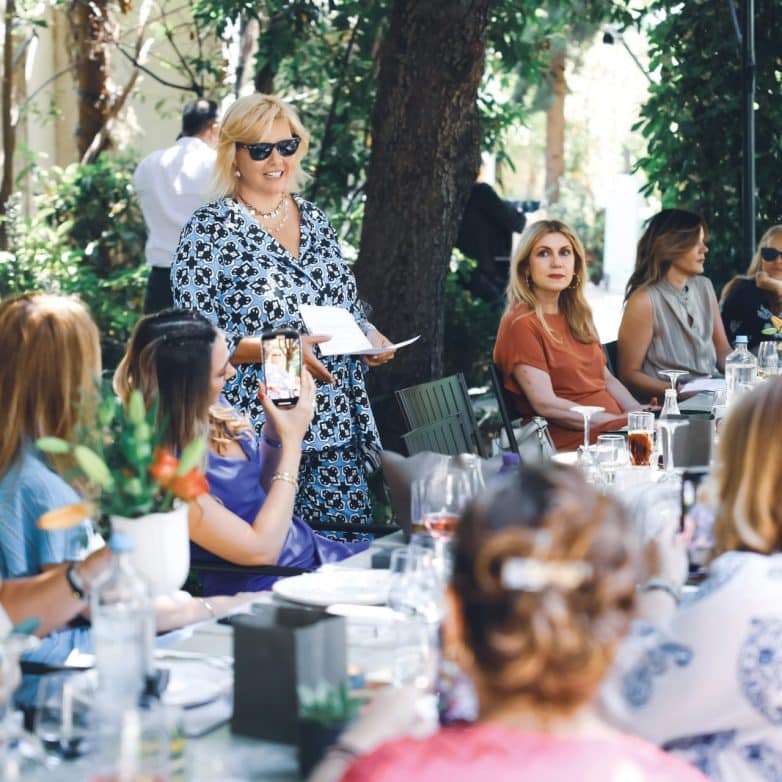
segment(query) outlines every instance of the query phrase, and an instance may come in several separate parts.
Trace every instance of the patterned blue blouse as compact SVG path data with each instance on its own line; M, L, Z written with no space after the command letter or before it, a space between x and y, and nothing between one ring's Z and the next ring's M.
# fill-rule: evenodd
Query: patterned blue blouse
M182 231L172 270L172 285L176 307L195 309L206 315L224 332L231 353L243 337L259 335L265 329L288 327L305 332L299 305L306 304L344 307L351 312L365 332L369 327L358 299L355 278L344 261L336 235L325 214L315 205L295 196L301 217L300 257L294 258L274 237L262 229L239 202L229 198L215 200L196 211ZM304 452L363 442L373 448L379 441L364 382L365 363L349 356L319 357L336 379L335 386L317 382L316 415L303 443ZM251 420L259 432L264 413L257 397L261 363L237 365L237 375L225 388L226 397Z

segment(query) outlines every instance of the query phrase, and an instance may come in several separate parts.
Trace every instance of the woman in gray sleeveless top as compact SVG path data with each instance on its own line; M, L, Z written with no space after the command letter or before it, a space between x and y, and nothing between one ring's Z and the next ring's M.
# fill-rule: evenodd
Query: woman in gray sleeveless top
M637 396L643 398L662 397L670 382L658 373L663 369L682 370L694 377L712 375L722 372L724 359L731 349L721 320L716 296L712 284L703 274L706 252L706 226L698 215L681 209L665 209L653 217L639 242L635 268L626 288L626 305L618 335L618 363L620 380Z

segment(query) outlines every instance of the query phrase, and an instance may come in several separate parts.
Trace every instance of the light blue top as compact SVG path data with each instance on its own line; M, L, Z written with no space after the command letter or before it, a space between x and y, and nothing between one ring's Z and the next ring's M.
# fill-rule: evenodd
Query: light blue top
M83 524L66 530L46 531L39 529L35 523L45 512L81 501L75 491L44 463L41 455L29 440L24 440L18 457L0 479L0 575L4 578L14 578L38 574L43 566L83 558L87 539L87 525Z

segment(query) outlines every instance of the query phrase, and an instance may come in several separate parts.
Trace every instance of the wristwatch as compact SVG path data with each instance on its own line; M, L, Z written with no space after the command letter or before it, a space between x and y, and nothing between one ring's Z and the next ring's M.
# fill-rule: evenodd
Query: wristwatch
M86 601L88 592L89 591L83 579L77 569L76 564L72 563L67 568L65 572L66 580L70 587L74 597L82 601Z

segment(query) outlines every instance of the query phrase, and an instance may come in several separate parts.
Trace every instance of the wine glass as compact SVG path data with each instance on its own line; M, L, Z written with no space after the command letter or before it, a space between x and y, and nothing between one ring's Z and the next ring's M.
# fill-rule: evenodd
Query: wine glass
M48 753L67 759L76 758L88 751L88 742L91 727L90 722L90 698L94 689L91 676L69 674L43 675L39 682L34 723L34 731Z
M777 343L774 341L765 341L760 343L758 350L758 378L766 378L774 376L779 373L779 359Z
M597 406L578 405L570 407L570 410L581 414L583 418L584 434L584 439L583 450L580 455L580 460L586 463L591 461L589 453L590 433L590 420L594 414L604 411L605 407Z
M446 576L449 569L449 544L456 532L460 514L475 490L470 484L469 476L464 470L450 466L445 474L440 473L430 477L425 484L422 500L422 513L424 525L434 541L436 563Z
M673 447L675 430L681 426L688 426L689 422L685 420L680 420L669 418L661 418L658 422L659 429L667 434L667 444L665 450L665 464L664 473L660 480L662 482L679 481L679 478L675 471Z
M607 485L613 485L616 471L628 463L626 442L624 436L619 434L602 434L597 437L594 453L598 467Z
M677 383L679 378L684 375L689 374L685 371L677 370L659 370L658 373L664 376L668 377L669 381L671 383L671 387L675 392L677 389Z

